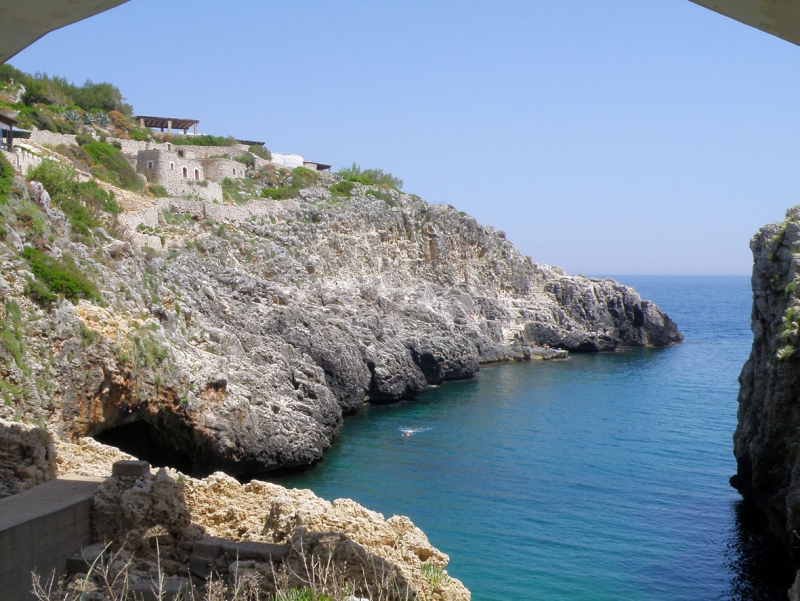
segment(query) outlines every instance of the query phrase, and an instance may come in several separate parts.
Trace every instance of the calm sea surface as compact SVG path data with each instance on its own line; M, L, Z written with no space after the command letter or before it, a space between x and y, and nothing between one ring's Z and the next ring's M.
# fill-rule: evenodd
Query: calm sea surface
M324 498L348 497L386 515L405 514L424 530L434 545L452 556L448 571L467 585L476 601L521 600L625 600L786 599L788 569L779 556L771 554L749 511L727 481L735 471L731 437L736 425L737 376L750 351L750 293L748 277L635 277L617 277L654 301L678 323L687 341L672 348L597 355L573 355L568 361L510 364L483 368L473 380L448 384L431 391L417 401L367 409L346 421L340 438L321 464L305 474L277 479L286 486L308 488ZM402 437L402 428L416 428L414 436Z

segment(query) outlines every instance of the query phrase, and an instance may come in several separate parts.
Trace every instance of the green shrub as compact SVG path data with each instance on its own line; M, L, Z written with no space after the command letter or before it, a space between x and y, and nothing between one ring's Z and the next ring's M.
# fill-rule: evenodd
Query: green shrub
M317 172L301 167L297 167L291 171L291 186L268 187L263 189L261 196L265 198L280 200L295 198L299 195L299 190L310 186L316 183L318 179Z
M134 169L119 149L107 143L99 141L93 141L83 146L84 150L92 157L94 164L92 168L93 174L101 179L125 189L139 191L143 188L143 183Z
M246 199L242 194L236 182L230 178L225 177L222 181L221 186L224 199L240 203L244 202Z
M141 126L135 126L128 134L131 139L135 141L150 141L152 138L152 133L149 129L140 127Z
M43 307L50 307L58 298L59 296L50 291L48 287L43 283L41 281L30 278L26 278L26 284L23 292L33 301Z
M263 146L259 145L251 145L248 149L250 153L263 159L268 161L272 161L272 156L270 151Z
M120 91L117 87L107 82L95 83L88 79L83 85L78 86L61 77L51 77L46 74L35 73L34 77L16 70L13 78L8 70L7 75L25 86L26 91L22 98L23 103L28 106L36 104L45 104L63 106L75 106L87 111L101 111L105 112L116 110L127 115L131 115L133 111L131 105L125 103Z
M17 219L23 224L25 228L40 236L45 230L45 222L44 215L38 207L29 201L23 201L17 210Z
M94 141L94 137L90 135L80 133L75 136L75 141L78 146L84 146Z
M384 201L388 206L392 207L397 206L397 202L394 200L389 192L384 190L370 190L369 194L370 194L376 198Z
M403 181L380 169L361 169L355 162L349 167L341 169L336 173L346 180L361 183L365 185L371 185L386 186L401 190L403 185Z
M0 381L0 395L2 395L4 402L6 406L11 406L16 399L21 399L24 397L18 387L4 380L5 381Z
M423 563L419 566L423 575L428 581L434 589L441 585L446 584L450 579L445 569L437 565L428 563Z
M104 213L114 215L121 213L122 209L114 199L113 193L104 190L94 181L78 182L74 168L64 166L54 161L46 160L27 172L27 179L39 181L49 193L55 205L65 213L75 233L82 236L90 236L93 229L102 225L104 217Z
M234 160L246 166L251 169L254 169L255 163L254 156L249 152L235 158Z
M5 314L4 318L0 319L0 343L7 347L11 353L17 366L27 374L28 369L24 362L23 351L23 335L21 327L21 310L18 304L13 301L8 301L5 306Z
M7 83L13 81L18 83L22 83L24 78L30 77L25 73L17 69L11 65L7 64L0 64L0 82Z
M149 190L152 195L156 197L168 197L169 195L168 191L162 186L157 184L149 184Z
M71 258L67 256L61 259L57 259L38 249L28 246L23 251L22 256L27 260L31 267L31 272L54 294L62 295L70 301L75 302L80 298L99 299L99 293L96 286L85 276Z
M8 194L11 190L14 176L14 171L10 163L0 154L0 205L8 203Z
M229 136L227 137L222 137L205 134L194 136L188 136L176 135L171 137L170 142L175 145L213 146L232 146L237 143L237 140Z
M284 200L297 197L298 193L298 189L291 187L279 187L277 188L263 188L261 196L264 198L268 198L276 200Z
M53 200L57 202L58 198L75 194L75 187L77 183L77 176L74 168L64 166L53 160L43 160L39 165L34 168L28 170L26 176L29 181L37 181L41 183L48 192Z
M355 187L352 181L345 180L333 185L329 188L330 192L335 196L349 196L352 192L353 188Z
M313 186L318 180L318 172L302 167L296 167L291 171L292 181L292 186L298 188L303 188Z

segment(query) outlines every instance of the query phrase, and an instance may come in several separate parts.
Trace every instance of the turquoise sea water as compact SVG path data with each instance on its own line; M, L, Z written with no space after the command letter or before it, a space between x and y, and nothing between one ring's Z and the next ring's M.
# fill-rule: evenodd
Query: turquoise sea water
M736 423L737 377L750 349L749 317L751 297L748 277L636 277L617 277L660 305L679 325L687 341L672 348L596 355L574 355L566 362L534 362L486 367L472 380L447 384L412 402L369 408L347 420L338 441L315 470L276 480L287 486L309 488L324 498L349 497L388 516L394 513L408 515L451 560L449 572L466 583L475 601L518 600L630 600L784 599L791 580L780 554L771 553L747 508L727 482L735 470L731 439ZM411 437L402 437L403 427L417 430Z

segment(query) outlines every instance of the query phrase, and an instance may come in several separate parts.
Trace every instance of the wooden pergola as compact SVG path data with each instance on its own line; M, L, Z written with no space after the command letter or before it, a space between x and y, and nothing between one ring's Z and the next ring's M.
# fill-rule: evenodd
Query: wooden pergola
M166 131L171 134L173 129L182 130L185 135L188 134L189 128L193 128L193 135L197 135L197 126L199 120L166 117L144 116L135 116L134 119L137 120L142 127L153 128L159 128L162 132Z
M12 152L13 146L13 141L14 133L13 128L17 125L17 121L14 119L5 115L0 114L0 124L4 127L0 127L0 131L2 131L2 135L0 135L0 147Z

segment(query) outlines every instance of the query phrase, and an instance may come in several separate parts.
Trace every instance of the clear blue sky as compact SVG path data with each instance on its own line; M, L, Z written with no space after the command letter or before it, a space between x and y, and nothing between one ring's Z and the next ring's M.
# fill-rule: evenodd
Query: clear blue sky
M449 204L507 232L508 238L537 262L564 266L570 273L663 274L747 274L752 267L748 241L761 224L782 219L786 208L800 202L800 48L682 0L505 0L381 0L284 2L181 0L133 0L124 6L50 34L9 62L20 69L60 75L79 83L87 79L116 83L138 113L200 119L200 132L264 140L270 150L295 153L340 167L355 161L363 167L380 167L404 179L406 189L433 203Z

